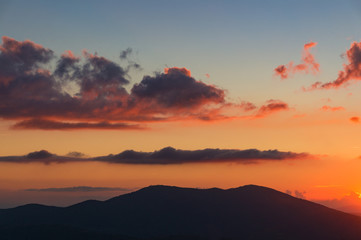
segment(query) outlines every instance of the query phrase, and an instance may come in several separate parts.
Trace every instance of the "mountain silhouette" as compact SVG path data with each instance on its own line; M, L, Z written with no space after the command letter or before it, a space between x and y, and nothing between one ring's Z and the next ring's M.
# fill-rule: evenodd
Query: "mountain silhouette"
M103 201L90 200L64 208L32 204L10 209L0 209L0 239L114 239L124 240L137 239L167 240L196 239L200 240L213 239L227 240L234 239L343 239L351 240L361 238L361 218L356 216L337 211L312 202L296 198L269 188L251 185L224 190L216 188L202 189L183 188L168 186L150 186L134 192Z

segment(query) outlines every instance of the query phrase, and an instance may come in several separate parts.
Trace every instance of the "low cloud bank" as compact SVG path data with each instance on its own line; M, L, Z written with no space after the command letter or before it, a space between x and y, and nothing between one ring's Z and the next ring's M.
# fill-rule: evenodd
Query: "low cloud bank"
M131 150L127 150L115 155L111 154L106 156L102 156L91 158L79 157L75 157L71 155L64 156L60 156L50 153L45 150L30 153L25 156L16 156L0 157L0 162L24 163L39 162L46 164L55 163L80 162L85 162L94 161L110 163L127 164L159 164L164 165L175 164L198 163L223 162L248 163L258 163L264 161L282 161L286 160L311 158L312 155L305 153L287 152L276 150L268 150L248 149L244 150L234 149L211 149L211 148L199 150L183 150L170 147L151 152L144 152Z

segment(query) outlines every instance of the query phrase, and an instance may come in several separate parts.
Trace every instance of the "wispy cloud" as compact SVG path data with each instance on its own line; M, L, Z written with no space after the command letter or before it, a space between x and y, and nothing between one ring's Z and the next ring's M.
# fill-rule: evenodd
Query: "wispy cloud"
M275 100L271 99L266 102L266 104L262 105L259 109L255 117L264 117L275 112L289 110L289 108L288 104L280 100Z
M315 60L314 56L310 53L310 49L316 46L318 42L310 42L305 44L303 49L301 63L296 65L291 61L286 65L280 65L276 68L274 69L275 75L280 77L282 79L286 79L292 76L296 73L302 72L305 73L311 73L315 74L319 72L319 65Z
M345 110L345 108L341 106L332 107L332 106L331 106L326 105L322 106L320 110L325 111L333 111L331 112Z
M293 196L297 198L304 199L306 199L305 194L307 193L304 191L294 190L293 192L290 190L286 190L286 194Z

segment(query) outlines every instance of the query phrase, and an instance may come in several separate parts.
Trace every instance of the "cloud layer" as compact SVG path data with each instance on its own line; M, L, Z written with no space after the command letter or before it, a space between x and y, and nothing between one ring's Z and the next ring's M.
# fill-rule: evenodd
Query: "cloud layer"
M71 155L63 156L59 156L50 153L45 150L30 153L25 156L18 156L0 157L0 162L26 163L35 162L39 162L47 164L54 163L79 162L96 161L100 162L126 164L160 164L164 165L173 164L196 163L225 162L250 163L254 163L262 161L279 161L293 159L303 159L309 157L313 157L309 154L305 153L285 152L277 150L267 150L263 151L256 149L248 149L244 150L232 149L216 149L188 150L182 150L169 147L167 147L160 150L152 152L142 152L131 150L127 150L115 155L101 156L100 157L88 158L72 157Z
M276 68L274 69L275 73L275 75L280 77L282 79L286 79L292 76L296 73L311 73L315 74L319 72L319 65L315 60L314 56L310 53L310 49L316 46L318 42L310 42L305 44L303 49L301 63L296 65L291 61L286 65L280 65Z
M129 71L140 69L139 65L127 59L133 50L128 49L120 53L120 61L127 60L127 65L123 66L104 57L84 51L80 57L68 50L58 58L52 50L28 40L20 41L4 36L0 48L0 118L18 121L12 128L21 129L64 130L87 129L144 129L144 123L158 121L169 121L189 119L210 120L216 120L242 116L245 112L256 110L256 106L252 103L245 101L239 104L226 101L226 91L216 86L199 81L192 77L189 69L174 67L164 69L164 73L156 73L152 76L144 76L142 80L131 87L129 93L124 87L130 83Z
M99 187L81 186L77 186L73 187L55 188L50 188L30 189L25 189L25 191L38 192L94 192L113 191L129 191L132 189L123 188L119 188L103 187Z
M115 130L138 129L143 129L145 128L138 124L118 123L110 123L106 121L98 122L92 123L94 122L71 122L57 121L42 119L31 119L27 120L24 120L16 123L12 128L15 129L31 129L54 130L62 130L85 129L102 129Z

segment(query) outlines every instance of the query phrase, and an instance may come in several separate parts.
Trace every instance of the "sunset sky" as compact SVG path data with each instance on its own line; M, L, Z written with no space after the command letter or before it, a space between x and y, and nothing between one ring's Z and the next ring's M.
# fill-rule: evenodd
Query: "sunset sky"
M347 195L361 209L358 196L361 191L361 56L361 3L355 0L313 1L67 1L0 1L0 177L0 208L11 207L32 202L63 206L90 198L103 199L150 185L159 184L206 188L211 187L229 188L249 184L261 185L281 190L302 193L306 199L327 201L337 198L342 203Z

